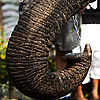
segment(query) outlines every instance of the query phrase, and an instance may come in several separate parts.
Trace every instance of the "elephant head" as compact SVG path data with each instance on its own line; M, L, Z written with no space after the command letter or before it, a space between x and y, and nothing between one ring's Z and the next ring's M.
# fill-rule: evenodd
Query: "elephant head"
M8 72L8 73L16 88L24 94L32 98L38 99L41 100L49 100L63 96L71 92L72 91L81 84L85 77L87 73L91 63L91 58L89 54L91 54L90 46L89 48L86 48L84 52L80 54L70 55L65 57L69 63L66 68L61 70L62 71L55 72L51 72L48 68L48 57L51 46L55 36L64 23L66 23L72 15L75 15L78 11L79 10L84 7L88 4L90 0L33 0L28 7L23 13L13 31L7 47L6 64Z

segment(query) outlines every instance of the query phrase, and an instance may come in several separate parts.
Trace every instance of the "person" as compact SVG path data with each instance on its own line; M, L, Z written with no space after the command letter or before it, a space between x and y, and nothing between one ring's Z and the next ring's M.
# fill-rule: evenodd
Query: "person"
M100 75L100 49L99 51L95 51L93 55L93 60L91 70L92 86L91 99L92 100L100 100L100 98L98 92L99 83Z
M60 30L58 35L55 36L54 44L56 49L56 59L55 57L56 62L56 66L57 70L61 70L62 68L66 67L66 62L63 62L62 59L63 56L68 53L72 53L72 49L73 49L78 46L78 37L76 31L76 27L75 29L73 17L71 17L69 21L64 25L63 26L61 30ZM80 21L79 23L80 19L78 14L76 14L75 17L76 20L77 18L78 22L78 26L80 30Z
M83 48L84 44L89 43L91 45L92 51L92 62L91 66L90 71L89 71L87 76L83 82L83 84L85 84L89 82L91 77L92 81L92 85L91 98L89 99L94 100L100 100L99 93L98 95L98 90L100 75L100 48L99 43L100 45L100 38L99 40L100 34L100 18L99 20L100 16L100 0L96 0L94 3L90 3L86 10L83 12L82 17L81 33L81 44ZM86 97L85 99L82 91L82 85L81 85L74 91L73 95L74 94L73 98L76 100L86 100ZM76 52L75 50L74 48L74 52Z

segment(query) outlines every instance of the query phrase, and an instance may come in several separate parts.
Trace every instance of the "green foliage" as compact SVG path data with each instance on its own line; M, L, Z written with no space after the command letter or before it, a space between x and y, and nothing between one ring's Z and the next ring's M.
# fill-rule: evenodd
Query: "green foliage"
M49 65L49 69L53 72L57 71L56 70L56 68L55 57L49 57L48 59Z
M6 68L6 51L7 45L7 41L1 38L0 39L0 84L5 84L8 79L8 74Z
M56 51L54 46L52 46L49 54L48 61L49 65L49 69L53 72L57 71L56 70L56 66L55 57L55 53Z
M90 93L86 91L82 92L84 93L84 97L89 100L90 100L91 96L91 93Z

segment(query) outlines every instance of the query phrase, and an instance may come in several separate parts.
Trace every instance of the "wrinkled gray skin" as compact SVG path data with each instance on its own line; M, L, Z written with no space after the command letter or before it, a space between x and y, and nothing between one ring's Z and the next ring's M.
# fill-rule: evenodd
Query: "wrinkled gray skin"
M86 51L81 54L77 54L73 56L67 56L65 57L65 61L67 59L68 64L66 68L60 71L56 72L51 72L48 68L48 57L51 46L55 36L64 23L66 23L72 15L76 14L78 10L84 7L88 4L90 0L33 0L29 6L27 10L25 10L19 20L17 25L15 27L8 44L6 61L7 63L7 69L10 77L17 89L29 97L41 100L51 100L55 98L58 98L67 94L72 91L81 84L85 77L90 66L91 62L91 51L89 46L87 46Z

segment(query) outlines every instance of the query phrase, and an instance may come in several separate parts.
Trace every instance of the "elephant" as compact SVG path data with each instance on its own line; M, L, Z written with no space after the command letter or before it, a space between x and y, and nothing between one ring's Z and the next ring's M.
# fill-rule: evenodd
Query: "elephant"
M71 92L81 84L85 77L87 73L91 63L91 47L88 45L86 45L84 52L76 54L66 55L64 56L63 60L67 62L66 68L56 72L51 72L48 68L48 57L50 49L54 39L55 39L55 36L62 27L62 25L66 23L69 19L71 16L75 15L78 11L86 6L90 1L91 0L32 0L32 1L25 11L24 11L19 19L19 20L13 31L8 43L8 46L6 52L6 65L8 73L9 76L16 88L21 92L27 96L35 99L42 100L50 100L58 98L63 96Z

